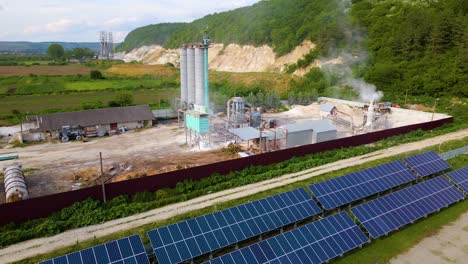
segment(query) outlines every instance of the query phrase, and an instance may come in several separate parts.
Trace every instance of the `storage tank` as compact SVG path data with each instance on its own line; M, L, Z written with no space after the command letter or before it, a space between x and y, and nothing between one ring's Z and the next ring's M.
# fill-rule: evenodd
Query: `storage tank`
M188 95L187 82L187 51L186 47L182 47L180 50L180 77L181 91L181 95L180 97L182 102L187 102Z
M188 103L195 103L195 54L193 46L187 48L187 92L188 90L187 96L188 94L187 99Z
M195 104L202 106L204 105L204 99L205 95L204 88L204 57L203 48L199 47L196 47L195 50Z
M6 202L14 202L29 199L29 196L22 167L21 165L17 164L8 167L4 169L4 182L5 186Z

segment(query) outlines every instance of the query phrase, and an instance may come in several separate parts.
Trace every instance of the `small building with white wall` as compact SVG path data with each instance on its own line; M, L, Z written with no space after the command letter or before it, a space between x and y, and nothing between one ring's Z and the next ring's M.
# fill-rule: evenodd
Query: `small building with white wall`
M313 121L307 121L289 124L284 125L279 128L284 130L286 135L286 147L288 148L310 144L313 144L330 140L337 139L337 130L336 126L332 124L331 120L315 120Z

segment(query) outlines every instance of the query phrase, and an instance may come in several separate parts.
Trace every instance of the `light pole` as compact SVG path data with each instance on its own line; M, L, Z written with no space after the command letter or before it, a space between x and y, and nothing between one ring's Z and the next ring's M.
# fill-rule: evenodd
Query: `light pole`
M435 112L437 103L439 99L438 97L435 101L433 108L433 111L431 121L435 120L434 119Z

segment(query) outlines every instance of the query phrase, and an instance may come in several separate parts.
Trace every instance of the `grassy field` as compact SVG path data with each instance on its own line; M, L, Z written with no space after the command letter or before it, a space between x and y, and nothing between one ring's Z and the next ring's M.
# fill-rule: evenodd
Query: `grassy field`
M47 110L53 111L55 109L60 110L73 109L77 109L81 107L83 103L91 103L101 100L104 104L116 96L114 91L104 91L102 92L89 92L66 94L35 95L15 96L9 96L0 99L0 115L11 113L11 109L16 109L22 112L27 113L43 112ZM177 91L176 89L158 89L156 90L137 90L130 92L134 95L134 104L157 104L160 99L166 99L174 97Z
M26 76L31 74L40 75L49 75L53 76L62 75L88 74L91 70L90 68L78 65L54 66L45 66L41 65L39 66L0 66L0 76Z
M435 234L440 228L454 221L461 215L467 211L468 205L468 201L465 200L427 218L419 221L387 236L373 241L362 249L347 254L342 258L335 259L334 263L357 263L361 264L383 263L387 263L389 259L408 250L425 237ZM17 262L16 263L28 264L58 256L133 234L139 234L142 238L145 244L150 243L145 233L149 230L220 210L256 200L301 187L305 187L309 184L329 179L360 170L407 157L424 151L433 150L439 150L439 146L432 147L413 152L374 161L364 164L328 173L303 181L294 183L246 197L219 204L184 214L179 215L170 219L138 227L133 229L115 233L108 236L83 242L77 243L73 246L58 250L54 252ZM440 146L440 151L444 152L466 145L466 139L448 142ZM466 166L466 154L449 160L454 170Z

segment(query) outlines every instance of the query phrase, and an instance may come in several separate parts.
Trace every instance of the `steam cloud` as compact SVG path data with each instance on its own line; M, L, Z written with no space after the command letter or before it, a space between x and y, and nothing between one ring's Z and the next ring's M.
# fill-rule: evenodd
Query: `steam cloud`
M365 66L367 62L368 54L365 48L365 43L366 35L363 30L352 26L350 22L343 21L342 28L345 33L346 39L346 46L337 50L329 50L330 57L320 59L322 70L329 79L333 78L338 80L338 85L351 87L360 93L358 100L368 102L372 100L378 101L384 96L383 92L377 90L376 86L367 82L361 78L354 78L353 69L356 66ZM349 15L351 4L351 0L341 0L338 4L345 18Z

